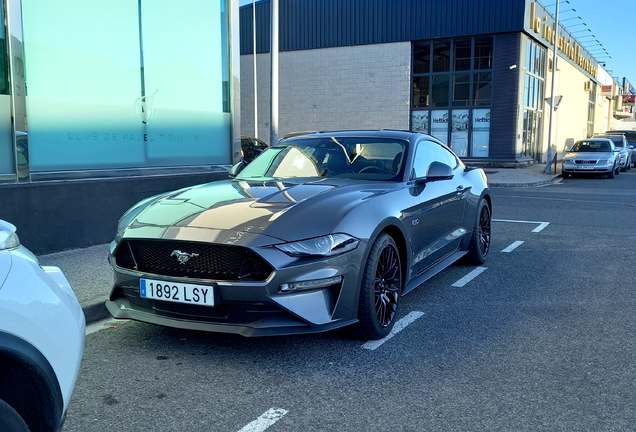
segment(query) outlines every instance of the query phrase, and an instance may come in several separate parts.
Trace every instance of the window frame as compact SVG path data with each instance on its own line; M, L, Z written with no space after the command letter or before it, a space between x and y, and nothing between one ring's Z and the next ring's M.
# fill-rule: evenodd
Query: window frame
M433 112L437 110L447 110L448 118L452 118L453 110L469 110L468 148L466 158L479 157L484 156L473 156L473 114L475 110L492 109L493 105L494 59L496 47L496 35L463 36L462 37L413 41L411 57L411 105L409 121L409 128L413 131L414 123L414 112L427 111L428 115L425 125L418 125L418 131L425 131L432 134L432 124ZM436 71L434 64L435 46L448 43L449 49L449 71ZM476 98L476 87L478 74L490 74L490 100ZM470 40L470 68L465 69L463 63L459 70L456 70L456 47L466 48L460 45ZM454 100L457 78L462 75L470 75L467 83L469 89L468 100ZM476 42L478 40L490 39L492 43L490 50L490 60L486 61L484 56L476 58ZM447 84L444 90L448 93L444 101L434 97L433 86L437 77L443 77ZM449 146L452 142L452 129L449 125L443 144ZM428 93L428 103L422 103L416 98L418 91L420 96ZM428 91L422 89L418 86L426 81L424 78L428 78ZM421 67L416 69L416 65L420 65L428 60L428 71ZM482 63L488 63L489 69L477 69ZM421 55L425 57L421 60L417 60ZM490 145L488 145L488 152L490 155ZM418 88L414 88L417 82Z

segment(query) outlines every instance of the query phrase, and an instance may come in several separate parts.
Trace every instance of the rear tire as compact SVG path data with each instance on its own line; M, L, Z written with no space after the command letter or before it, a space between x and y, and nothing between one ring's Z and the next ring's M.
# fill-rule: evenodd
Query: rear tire
M402 268L398 248L392 237L385 233L381 233L373 244L364 271L360 293L358 309L358 316L359 322L353 326L351 330L356 336L366 340L384 338L390 333L396 320L402 289Z
M29 432L29 428L22 418L12 407L2 400L0 398L0 432Z
M468 264L475 265L481 265L485 263L487 255L489 251L491 239L491 228L492 216L490 207L488 203L485 199L482 199L479 204L476 219L467 254L464 261Z

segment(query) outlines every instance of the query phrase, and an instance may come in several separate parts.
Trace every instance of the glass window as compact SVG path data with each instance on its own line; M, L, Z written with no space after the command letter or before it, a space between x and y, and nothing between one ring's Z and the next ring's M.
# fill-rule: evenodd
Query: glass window
M411 126L411 130L416 132L420 132L429 133L429 110L418 110L412 112Z
M535 102L536 98L535 93L535 86L536 80L534 77L530 76L530 80L529 99L529 107L534 108L535 108Z
M431 130L430 134L434 136L445 144L449 143L448 142L448 123L449 125L448 110L432 110L431 113Z
M457 159L445 148L437 143L429 141L420 141L417 146L413 164L415 178L420 178L425 177L432 162L440 162L454 168L458 165Z
M490 109L476 109L473 111L472 138L472 157L489 157L490 118Z
M14 167L14 148L11 127L11 103L9 93L9 67L6 56L8 49L5 37L6 33L4 14L3 8L0 6L0 175L5 174L13 174L15 170Z
M413 77L413 107L428 107L430 103L429 98L429 86L430 76L425 76L421 77Z
M470 90L470 74L457 74L453 76L453 83L452 106L469 106Z
M444 107L449 105L449 75L434 75L432 78L432 107Z
M178 4L165 0L138 3L125 0L114 0L107 2L87 2L83 0L65 0L49 3L32 0L22 0L24 44L28 85L27 108L29 125L30 167L32 172L216 164L225 164L230 162L230 115L227 110L229 70L227 51L222 45L227 42L224 2L209 2L202 0L187 0ZM60 10L66 11L64 19L71 25L60 25Z
M530 75L526 74L524 93L524 104L526 107L530 105Z
M450 41L435 41L433 44L433 72L446 72L450 71L450 56L451 52L450 45Z
M452 114L451 145L452 149L458 156L463 157L468 156L468 144L469 136L468 138L469 124L469 109L463 109L461 110L453 110Z
M474 74L473 91L473 101L474 105L490 105L491 101L491 87L492 73L488 72L483 72Z
M471 66L471 38L465 39L459 39L454 41L454 71L461 71L470 70Z
M424 42L414 42L413 63L413 74L430 73L430 66L431 62L430 59L431 43L428 41Z
M492 69L493 49L493 36L486 36L484 37L476 37L475 40L474 67L474 69Z

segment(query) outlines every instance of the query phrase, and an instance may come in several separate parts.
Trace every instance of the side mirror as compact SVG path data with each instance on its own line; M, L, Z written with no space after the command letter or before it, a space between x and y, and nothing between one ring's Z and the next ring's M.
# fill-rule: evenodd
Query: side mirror
M427 174L425 178L416 179L416 183L425 183L444 180L449 180L453 178L453 169L449 166L440 162L436 161L431 163L428 169Z
M632 150L635 148L633 145L629 145L629 149Z
M236 164L230 169L228 174L230 178L234 178L247 166L247 162L243 160L240 161L240 162Z

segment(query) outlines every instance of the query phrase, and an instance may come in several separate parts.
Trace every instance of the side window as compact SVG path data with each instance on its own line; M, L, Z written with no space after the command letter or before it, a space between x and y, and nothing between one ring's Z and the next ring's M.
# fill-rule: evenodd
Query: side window
M425 177L431 163L435 161L441 162L449 166L454 169L458 164L456 157L447 149L443 146L437 143L430 141L420 141L417 145L414 161L414 177L417 178Z

